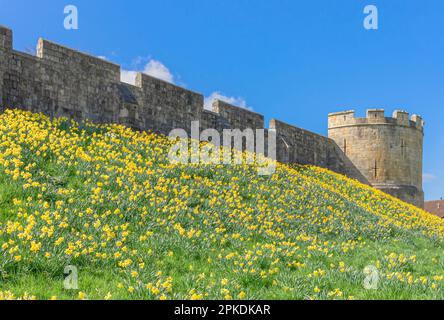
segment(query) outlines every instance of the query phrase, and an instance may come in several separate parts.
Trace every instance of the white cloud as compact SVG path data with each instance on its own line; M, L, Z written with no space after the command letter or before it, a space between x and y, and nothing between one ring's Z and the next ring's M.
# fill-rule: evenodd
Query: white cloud
M205 96L204 105L204 109L212 111L212 107L213 101L218 100L224 101L225 102L242 108L251 110L251 108L248 108L246 102L243 98L237 97L230 97L222 95L220 92L213 92L210 96L206 97Z
M137 73L136 71L132 71L124 70L122 68L121 73L121 81L130 84L135 85L135 82Z
M98 56L98 58L103 60L108 61L109 59L105 56Z
M148 62L140 72L144 73L151 76L165 81L174 84L175 82L174 76L166 66L159 61L152 59L148 61ZM136 77L138 71L133 71L121 69L121 81L134 85ZM141 61L139 57L139 62Z
M424 173L423 176L423 181L424 183L428 183L433 181L437 179L438 178L434 175L429 173Z
M156 60L150 60L146 66L145 67L143 72L146 74L165 81L172 83L174 83L174 77L168 68L160 62Z

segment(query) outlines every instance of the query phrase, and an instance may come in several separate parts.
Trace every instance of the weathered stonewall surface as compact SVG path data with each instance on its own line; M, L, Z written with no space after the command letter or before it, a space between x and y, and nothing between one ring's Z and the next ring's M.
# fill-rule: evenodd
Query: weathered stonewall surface
M141 73L137 74L135 86L120 81L120 66L42 39L38 41L36 56L13 50L13 36L11 30L0 26L0 112L5 108L20 108L56 117L63 116L77 120L88 119L95 122L123 124L138 130L149 130L167 135L173 129L181 128L191 132L191 121L200 121L201 130L213 128L219 131L226 129L265 129L264 117L260 114L219 101L215 101L212 110L204 110L204 99L202 95ZM295 127L278 120L272 120L268 128L277 130L277 160L286 163L309 164L327 168L367 183L418 206L423 206L423 198L421 177L422 167L422 142L423 122L418 116L410 120L400 111L393 119L385 118L378 113L375 121L372 116L365 120L353 119L349 113L350 123L342 122L345 114L329 115L329 138ZM372 174L372 165L377 166L376 175ZM347 151L343 144L347 139Z

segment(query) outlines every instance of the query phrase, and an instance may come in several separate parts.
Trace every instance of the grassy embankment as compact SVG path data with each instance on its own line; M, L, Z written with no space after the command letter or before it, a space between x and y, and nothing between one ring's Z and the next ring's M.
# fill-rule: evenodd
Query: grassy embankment
M122 126L78 124L63 119L51 120L41 115L18 111L8 111L0 115L0 298L75 299L312 299L444 299L444 221L371 188L321 168L278 165L276 175L261 178L253 166L195 165L173 165L168 162L169 142L164 136L134 132ZM64 268L68 265L77 266L79 273L79 290L64 290ZM379 270L379 282L376 291L363 288L364 268L371 265Z

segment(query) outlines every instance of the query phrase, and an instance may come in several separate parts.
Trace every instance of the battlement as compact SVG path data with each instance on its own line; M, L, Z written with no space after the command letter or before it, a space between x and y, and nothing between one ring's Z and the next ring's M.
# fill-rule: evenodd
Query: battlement
M265 124L263 115L257 113L244 108L241 108L220 100L214 100L212 107L212 111L218 114L228 120L235 128L243 130L247 128L258 129L264 129Z
M120 66L106 60L90 55L77 51L41 38L38 41L36 53L38 58L45 60L51 63L64 65L68 69L77 69L76 72L81 71L86 78L95 77L99 77L109 81L120 82Z
M43 111L49 115L73 117L78 120L87 117L97 121L117 121L132 127L143 129L147 128L162 133L167 133L174 128L190 129L191 121L201 120L203 128L216 123L220 128L243 128L264 129L264 116L251 111L222 101L214 101L212 113L204 111L204 95L139 72L136 76L134 85L121 82L121 65L67 47L41 38L38 41L35 56L13 50L12 30L0 26L0 49L6 53L1 56L2 79L6 76L5 83L6 99L0 99L0 103L8 107L25 107L37 111ZM39 88L36 93L33 81ZM4 91L2 82L0 91Z
M0 49L12 50L12 45L13 37L12 30L7 28L0 25Z
M340 127L369 125L386 125L410 127L423 131L424 127L424 122L420 116L414 115L409 118L409 113L402 110L394 110L392 117L385 117L385 109L368 109L365 118L359 118L355 117L355 112L354 110L330 113L328 117L328 128L332 129Z

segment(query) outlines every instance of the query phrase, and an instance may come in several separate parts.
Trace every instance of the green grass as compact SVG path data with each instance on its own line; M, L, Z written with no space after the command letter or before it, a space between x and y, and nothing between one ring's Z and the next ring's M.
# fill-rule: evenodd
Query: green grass
M218 165L171 165L167 157L171 143L165 137L135 132L120 126L79 125L60 119L52 121L42 116L20 111L8 111L0 116L0 202L0 295L20 297L31 295L38 299L78 299L80 292L90 299L102 299L109 295L114 299L238 299L444 299L444 221L369 187L324 169L312 167L279 165L273 177L260 177L253 165L226 166ZM64 289L64 268L70 264L78 268L79 290ZM365 268L372 265L378 268L379 282L376 290L364 289Z

